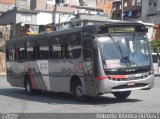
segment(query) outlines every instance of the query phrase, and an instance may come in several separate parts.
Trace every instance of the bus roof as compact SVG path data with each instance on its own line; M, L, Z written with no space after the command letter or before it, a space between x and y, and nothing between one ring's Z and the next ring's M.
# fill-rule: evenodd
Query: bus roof
M21 41L24 42L22 41L33 40L38 38L42 38L47 36L47 37L55 35L60 35L68 33L79 32L85 29L86 31L89 30L93 31L93 33L96 33L97 29L98 28L102 26L116 26L129 25L144 26L143 24L139 23L122 22L121 23L119 22L112 22L111 20L111 22L100 24L92 25L88 25L80 27L73 28L57 31L52 32L48 33L46 33L30 36L26 36L17 38L13 38L13 39L7 41L7 44L13 43Z

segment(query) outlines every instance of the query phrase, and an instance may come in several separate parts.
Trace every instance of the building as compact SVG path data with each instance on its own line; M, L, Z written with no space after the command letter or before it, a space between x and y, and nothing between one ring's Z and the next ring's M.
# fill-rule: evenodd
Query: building
M78 10L84 11L89 13L90 14L95 14L96 8L94 8L91 10L84 10L89 8L87 7L77 7L78 2L81 3L78 1L76 2L75 0L74 2L71 0L61 0L61 2L60 2L57 0L40 0L42 1L37 0L17 0L16 3L16 7L13 9L6 12L0 16L0 23L3 24L8 24L11 26L11 30L10 37L17 37L21 36L17 31L16 33L17 26L19 31L20 29L19 23L23 25L24 24L31 25L29 26L37 25L41 25L56 24L69 21L75 17L74 13ZM88 6L91 5L90 1ZM82 1L85 3L88 3L84 1ZM23 5L25 7L22 9ZM30 2L30 6L28 5ZM19 1L19 3L17 2ZM34 27L33 29L35 29ZM22 34L23 36L23 33Z
M0 14L1 14L7 11L8 10L13 9L13 8L15 5L15 0L0 0Z
M153 32L152 39L160 39L160 0L142 0L142 17L141 15L142 21L154 24L153 28Z
M10 9L8 9L4 10L3 5L0 4L0 8L1 6L3 11L1 16L0 17L0 24L9 26L7 33L2 33L3 34L7 34L7 41L10 38L16 37L20 37L25 35L36 34L44 31L45 28L49 32L51 28L50 25L61 24L59 23L67 22L74 18L78 15L77 14L85 12L85 13L97 15L95 14L104 14L101 12L96 12L96 0L46 0L0 0L4 4L9 5L6 7ZM4 67L4 65L1 66L1 64L6 64L0 62L0 71L1 71L1 67ZM1 50L4 49L5 44L4 46L3 44L0 48ZM87 7L93 7L92 11L90 8L86 11ZM0 61L5 58L3 58L2 59L0 55L0 60ZM0 32L1 33L1 29Z
M127 20L131 21L135 19L139 19L141 16L141 9L142 3L141 5L141 0L123 0L123 19L126 20ZM113 2L112 13L112 19L120 19L118 20L122 19L122 2L121 0L117 0Z
M33 0L16 0L15 5L15 7L23 9L30 9L30 2Z
M115 1L113 0L97 0L96 7L99 8L103 9L106 15L110 17L111 17L112 13L112 3Z
M5 63L5 53L2 53L5 51L5 47L3 46L5 46L5 42L9 39L9 35L10 27L8 25L4 24L3 25L0 21L0 73L5 72L6 68ZM15 6L15 0L0 0L0 14L2 14L7 11L13 9Z

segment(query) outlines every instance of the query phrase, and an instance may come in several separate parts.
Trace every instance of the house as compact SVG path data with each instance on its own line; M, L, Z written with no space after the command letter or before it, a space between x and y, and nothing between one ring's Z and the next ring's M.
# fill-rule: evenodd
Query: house
M160 39L160 1L158 0L142 0L142 21L150 23L155 24L153 27L153 34L152 39Z
M97 8L101 8L103 11L104 9L104 11L106 15L106 16L111 17L112 13L112 2L113 4L114 0L97 0L96 6Z
M142 3L141 5L141 0L123 0L123 19L126 20L131 21L129 20L138 19L141 17L141 9ZM122 19L122 2L121 0L117 0L113 2L112 13L112 19L120 19L118 20Z

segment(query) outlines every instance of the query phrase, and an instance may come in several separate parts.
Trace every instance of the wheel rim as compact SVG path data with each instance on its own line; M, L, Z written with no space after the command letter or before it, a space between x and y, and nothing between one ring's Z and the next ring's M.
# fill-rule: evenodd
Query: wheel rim
M80 97L83 96L84 92L83 91L83 87L81 86L77 86L76 89L76 96Z

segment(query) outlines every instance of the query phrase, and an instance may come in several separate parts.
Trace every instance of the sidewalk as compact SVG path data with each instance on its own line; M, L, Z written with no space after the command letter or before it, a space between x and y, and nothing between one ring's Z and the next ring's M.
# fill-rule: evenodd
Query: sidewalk
M6 72L0 72L0 76L6 76Z

